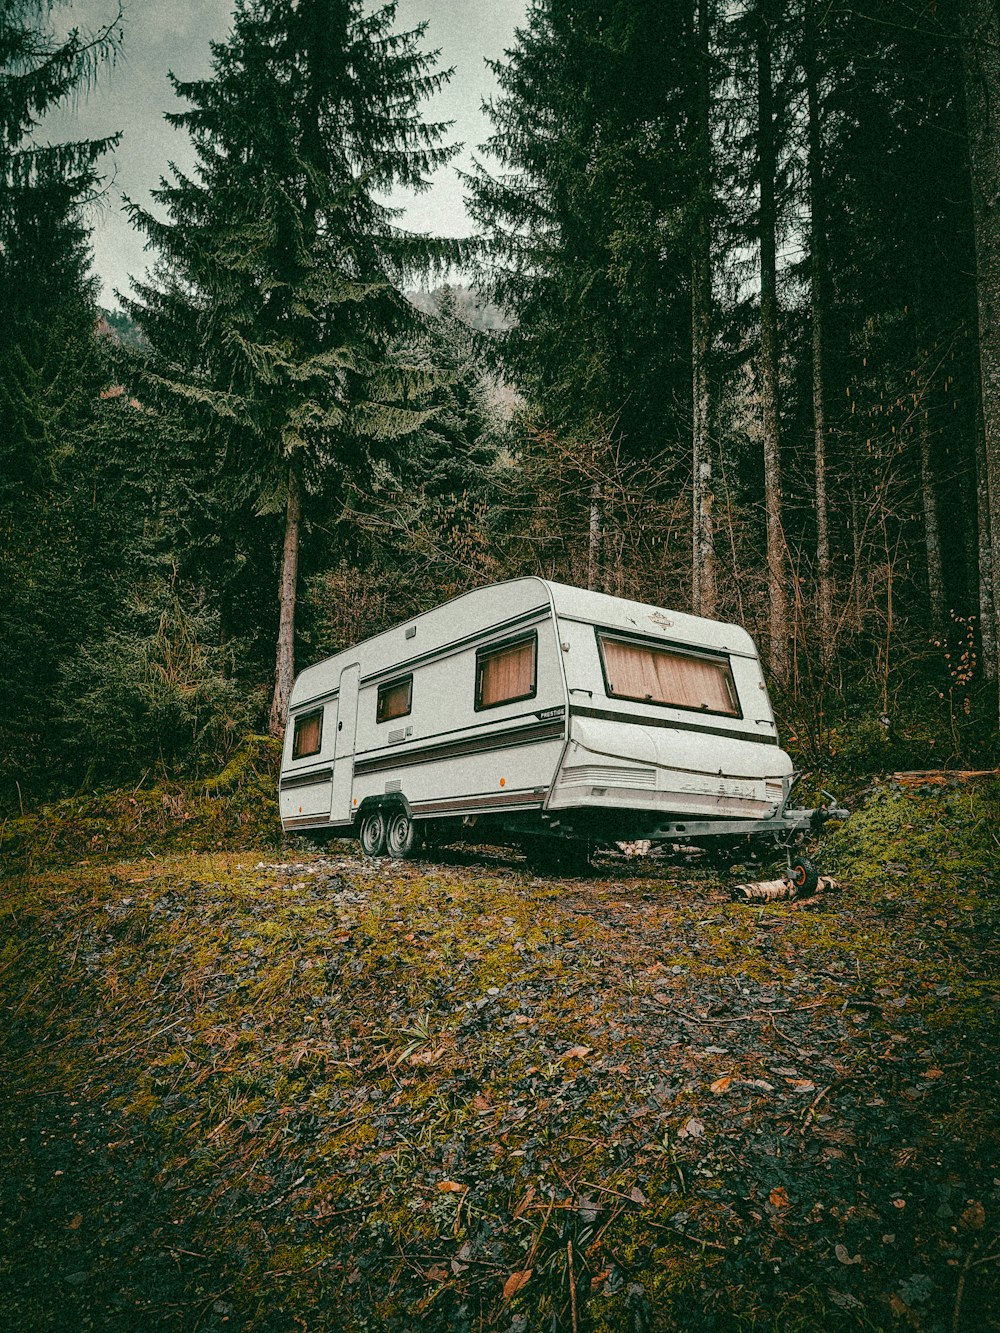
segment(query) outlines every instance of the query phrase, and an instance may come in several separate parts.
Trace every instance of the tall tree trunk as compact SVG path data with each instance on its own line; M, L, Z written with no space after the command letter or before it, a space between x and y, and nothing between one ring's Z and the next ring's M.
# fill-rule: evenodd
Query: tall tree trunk
M975 445L975 467L978 534L978 597L980 613L980 642L983 655L984 674L988 680L996 680L998 676L998 604L994 597L994 547L991 530L984 434L980 420L976 426Z
M977 482L980 499L980 578L984 601L982 627L990 621L995 631L1000 625L1000 20L994 0L960 0L960 13L976 259L982 424L981 470ZM992 644L983 643L986 673L1000 683L1000 653L995 632Z
M295 466L289 466L287 477L286 519L279 587L279 624L276 654L275 685L269 720L270 735L277 736L283 734L294 678L294 643L299 541L301 518L300 487Z
M787 563L783 530L780 460L778 326L776 259L776 158L771 51L772 36L770 0L758 0L756 42L758 93L757 151L758 157L761 320L760 373L762 398L764 475L769 612L768 627L769 662L772 673L781 686L788 682L790 629L786 583Z
M714 617L717 607L712 472L712 396L709 372L712 320L711 217L712 194L709 0L695 0L694 20L697 58L697 84L695 141L695 220L692 253L691 297L692 307L693 529L692 573L692 607L695 614Z
M918 429L922 503L923 510L930 618L932 629L936 632L943 628L945 600L937 499L935 489L929 412L930 384L925 381L921 387Z
M817 603L819 630L824 650L830 645L833 630L832 587L827 486L825 402L824 396L825 310L825 272L826 260L821 111L818 84L818 28L815 10L816 0L810 0L807 13L807 34L805 66L808 114L808 163L811 229L812 398L814 435L815 502L817 550Z
M602 573L601 566L603 527L603 513L601 484L598 480L591 485L588 539L588 577L587 588L593 590L602 590Z

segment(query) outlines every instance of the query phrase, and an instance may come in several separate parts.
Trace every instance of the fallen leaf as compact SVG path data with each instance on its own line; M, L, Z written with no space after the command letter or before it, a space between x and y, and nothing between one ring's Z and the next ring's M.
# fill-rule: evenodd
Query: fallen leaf
M732 1076L722 1076L714 1081L710 1086L711 1092L718 1095L727 1092L732 1082Z
M409 1056L409 1063L416 1066L425 1065L431 1065L437 1063L445 1053L445 1047L440 1047L433 1051L417 1052Z
M704 1127L702 1123L692 1116L678 1132L677 1137L681 1139L686 1138L700 1138L704 1136Z
M83 1221L83 1213L77 1213L67 1225L69 1230L75 1230L79 1228Z
M535 1196L536 1192L534 1185L529 1185L525 1194L515 1208L512 1215L513 1219L518 1219L528 1208Z
M591 1053L593 1048L586 1046L579 1045L572 1047L558 1058L562 1061L566 1061L572 1059L580 1059L584 1058Z
M491 1103L486 1097L481 1094L477 1094L473 1099L472 1106L477 1111L483 1111L490 1109Z
M451 1180L439 1180L436 1185L437 1190L440 1192L463 1193L467 1191L468 1186Z
M633 1186L629 1195L630 1199L637 1204L641 1205L645 1205L648 1201L646 1197L638 1186Z
M611 1275L611 1268L605 1268L591 1278L590 1286L593 1292Z
M505 1281L503 1289L503 1300L508 1301L527 1284L532 1274L533 1270L529 1269L512 1273Z
M860 1254L857 1254L852 1257L846 1247L841 1243L835 1244L835 1254L840 1263L847 1265L861 1264L862 1260Z
M933 1068L925 1071L924 1077L928 1079L937 1079L943 1077L944 1070Z
M791 1087L798 1091L804 1092L815 1091L816 1085L811 1079L793 1078L788 1080Z
M960 1224L969 1229L980 1229L985 1225L986 1216L984 1206L977 1200L969 1200L968 1205L963 1211L960 1217Z
M778 1209L783 1209L788 1207L790 1203L789 1197L785 1188L780 1186L771 1189L769 1196L769 1200L772 1206Z
M516 1014L512 1016L511 1021L516 1025L529 1025L533 1020L528 1016L521 1014Z
M435 1265L424 1273L426 1279L439 1282L449 1277L449 1270L440 1265Z

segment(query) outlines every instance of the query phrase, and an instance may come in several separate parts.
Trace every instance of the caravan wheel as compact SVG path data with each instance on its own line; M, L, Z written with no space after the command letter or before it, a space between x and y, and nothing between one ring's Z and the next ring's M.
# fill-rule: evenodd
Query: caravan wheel
M419 839L414 822L404 810L395 810L389 814L386 827L386 850L390 856L406 859L414 855L419 847Z
M385 849L386 835L386 825L383 813L379 808L367 812L362 818L358 835L361 847L364 854L371 857L382 855Z

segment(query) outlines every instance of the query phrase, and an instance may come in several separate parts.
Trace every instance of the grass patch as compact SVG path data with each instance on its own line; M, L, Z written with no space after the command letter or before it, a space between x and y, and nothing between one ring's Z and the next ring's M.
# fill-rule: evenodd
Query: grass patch
M733 905L713 878L607 858L586 881L533 879L518 859L487 852L413 865L310 852L187 851L172 827L149 858L134 830L114 826L82 864L66 864L82 843L67 832L38 852L22 830L18 871L3 883L0 1055L7 1092L0 1118L0 1294L17 1327L226 1328L674 1330L944 1327L986 1324L996 1303L1000 1192L997 1056L995 790L929 795L880 790L828 843L845 891L814 904ZM256 775L228 779L229 793L249 802ZM210 831L240 828L228 815L200 826Z

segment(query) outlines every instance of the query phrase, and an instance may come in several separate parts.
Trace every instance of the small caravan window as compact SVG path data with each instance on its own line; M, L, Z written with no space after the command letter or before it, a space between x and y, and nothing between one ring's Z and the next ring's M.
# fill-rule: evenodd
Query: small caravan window
M378 687L376 717L378 723L405 716L411 712L412 683L412 675L386 683Z
M532 697L536 694L536 634L495 647L480 649L477 653L477 668L475 706L477 710Z
M293 760L317 754L321 750L323 709L320 709L300 716L295 719L292 755Z
M729 663L724 659L691 654L646 643L630 641L598 633L607 692L611 696L736 717L741 716Z

